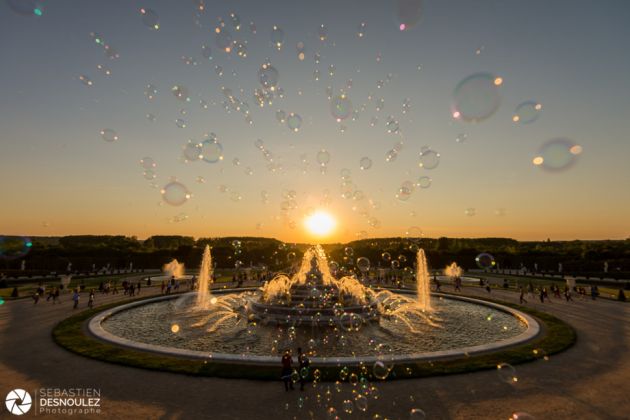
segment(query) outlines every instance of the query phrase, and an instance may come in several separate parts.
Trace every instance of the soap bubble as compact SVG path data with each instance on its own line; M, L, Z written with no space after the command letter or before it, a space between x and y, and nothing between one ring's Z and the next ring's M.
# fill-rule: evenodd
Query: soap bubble
M276 111L276 118L278 122L283 123L286 121L286 115L285 111L281 110L277 110L279 111Z
M361 22L358 27L357 31L357 35L359 38L363 38L365 35L366 26L367 26L365 22Z
M140 160L140 162L141 166L145 169L147 169L147 170L156 168L157 164L155 162L153 158L149 157L145 157Z
M175 97L181 101L186 102L190 102L190 98L189 96L188 89L185 87L181 85L176 85L171 88L171 91Z
M420 188L425 189L430 187L432 182L432 180L430 177L426 176L423 176L419 177L417 182L416 185L417 186Z
M179 128L186 128L187 126L186 121L184 119L178 118L175 121L176 126Z
M217 27L215 30L215 44L218 49L227 53L231 52L232 38L230 32L224 29Z
M202 57L203 57L208 60L211 60L212 58L212 54L211 47L207 45L202 45Z
M516 369L508 363L501 363L497 365L497 373L501 381L512 384L518 381L518 377L516 375Z
M467 208L464 212L466 216L467 216L471 217L476 215L476 209L474 208Z
M349 414L351 414L352 413L354 409L354 405L352 401L347 399L343 401L342 405L343 411Z
M196 161L200 159L201 151L201 146L199 143L192 140L189 140L187 144L183 148L183 154L185 162L191 162Z
M569 139L563 138L555 138L544 143L533 160L533 164L551 172L560 172L569 168L577 161L578 157L582 152L582 147Z
M0 259L15 259L23 257L30 252L33 244L30 238L21 236L4 236L0 235Z
M535 420L535 417L525 412L514 412L508 420Z
M370 262L368 258L365 257L361 257L357 259L356 264L357 266L361 272L365 272L369 270L370 268Z
M457 135L456 139L455 139L457 143L463 143L467 141L468 135L465 133L461 133Z
M362 394L357 394L355 397L355 404L358 410L366 412L368 405L368 401L366 397Z
M378 360L374 363L372 371L373 374L377 379L384 380L387 378L391 370L390 369L383 361L379 360Z
M390 262L391 261L391 257L390 253L387 252L383 252L381 255L382 259L386 262Z
M276 68L269 63L265 63L258 69L258 78L260 83L265 89L273 89L277 86L279 74Z
M354 252L353 248L349 247L345 247L344 250L344 254L349 257L352 257L354 253Z
M540 103L533 101L527 101L522 103L517 106L511 121L523 124L527 124L531 123L535 121L539 118L542 107Z
M156 96L157 92L157 88L156 86L152 84L148 84L146 88L144 93L147 99L152 100Z
M113 129L105 128L107 129L102 129L100 132L101 138L107 142L113 142L118 140L119 138L118 134Z
M410 411L409 419L412 420L424 420L426 419L426 415L424 411L422 409L418 408L412 408Z
M492 268L496 266L496 262L494 258L491 254L487 253L481 253L475 257L475 261L478 267L482 269L487 269Z
M333 98L330 104L331 113L337 122L347 119L352 114L353 110L352 103L348 97L344 94L342 94Z
M85 75L81 75L80 74L79 79L84 85L89 87L93 86L93 83L89 77Z
M279 50L282 48L284 40L284 31L279 27L275 25L274 25L272 29L271 36L271 41L275 47Z
M397 193L396 194L396 198L401 201L408 201L412 194L414 189L414 184L410 181L404 181L398 189Z
M387 132L391 134L395 134L399 132L399 123L393 116L389 116L387 119L386 124L386 128Z
M454 119L470 122L479 122L488 118L494 114L500 105L501 100L499 89L503 82L503 79L492 74L488 73L476 73L461 81L455 88L453 96L452 115Z
M322 166L326 166L330 161L331 157L330 153L324 149L322 149L317 153L316 158L317 162Z
M425 146L421 150L419 158L419 167L430 170L435 168L439 165L440 159L440 154L433 150Z
M420 20L422 16L422 9L423 7L422 0L397 0L396 12L398 25L400 31L405 31L414 27Z
M325 41L328 35L328 31L324 24L321 24L318 28L318 36L320 40L321 41Z
M18 14L25 16L40 16L43 14L43 10L41 6L41 1L31 0L7 0L7 4L12 10Z
M191 197L191 193L190 193L185 185L177 181L171 181L162 188L161 191L162 199L168 204L175 206L179 206L183 204Z
M232 25L237 31L240 30L240 22L241 24L240 18L238 15L232 12L231 14L230 12L230 20Z
M97 70L98 70L106 76L110 76L112 74L111 69L101 64L98 64L97 66Z
M142 20L143 24L153 30L157 30L160 28L159 21L159 17L156 12L151 9L140 8L140 12L142 16Z
M371 159L368 157L364 157L360 159L360 169L363 170L367 170L371 168L373 163Z
M417 239L423 236L423 233L421 229L417 226L412 226L408 228L407 228L405 232L405 236L409 239Z
M297 114L292 112L288 114L287 121L287 125L291 131L296 132L298 132L301 127L302 123L302 118Z
M200 154L200 158L209 163L215 163L224 159L222 154L223 150L222 145L214 139L205 139L201 144Z

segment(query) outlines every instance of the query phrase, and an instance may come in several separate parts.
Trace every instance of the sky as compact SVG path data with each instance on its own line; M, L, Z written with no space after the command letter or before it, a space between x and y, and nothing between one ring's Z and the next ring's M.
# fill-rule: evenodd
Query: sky
M630 118L630 26L630 4L626 1L553 0L403 0L407 7L394 0L250 1L209 2L201 12L198 1L57 0L45 1L0 1L0 176L2 180L1 235L125 234L143 238L161 233L208 237L242 235L274 237L289 242L328 242L391 236L511 237L522 240L620 239L630 237L630 140L627 135ZM222 145L222 161L184 160L183 146L214 138ZM304 226L305 216L323 209L337 221L330 236L315 238ZM532 123L513 122L516 107L527 100L543 106ZM354 113L338 122L331 111L331 99L342 95L350 101ZM181 205L169 205L169 183L175 178L192 196ZM299 114L303 124L295 132L277 118L278 111ZM266 62L278 71L277 85L261 82L258 72ZM567 139L577 153L540 148L557 137ZM418 166L425 147L440 154L437 167ZM453 111L464 107L479 114L476 121L454 118ZM143 22L142 8L156 12L159 30ZM41 16L15 12L17 4L34 4ZM271 40L274 24L284 32L281 49ZM190 100L182 101L171 92L174 86L185 86ZM217 29L232 40L229 53L217 41ZM105 129L114 130L118 139L108 143L100 134ZM317 158L319 151L326 150L331 158L323 169ZM157 164L147 174L140 161L148 156ZM271 98L261 107L254 96L257 90ZM149 83L158 89L152 100L144 94ZM483 74L501 82L494 86L483 83ZM359 167L362 157L373 162L369 170ZM419 10L420 20L398 11ZM420 188L421 177L431 177L430 187ZM543 166L532 164L536 156L545 157ZM108 59L104 45L120 57ZM298 57L299 42L303 43L304 60ZM397 149L395 159L385 159L390 150ZM238 29L230 14L241 20ZM459 101L467 93L468 106ZM257 146L260 138L267 156ZM326 27L322 42L319 26Z

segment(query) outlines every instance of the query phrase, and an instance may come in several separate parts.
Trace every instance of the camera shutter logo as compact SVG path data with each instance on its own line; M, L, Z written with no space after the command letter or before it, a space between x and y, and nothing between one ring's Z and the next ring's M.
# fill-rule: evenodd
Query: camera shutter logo
M26 391L22 389L14 389L7 394L6 399L6 406L9 412L15 415L22 415L27 413L30 409L32 405L32 399L30 394Z

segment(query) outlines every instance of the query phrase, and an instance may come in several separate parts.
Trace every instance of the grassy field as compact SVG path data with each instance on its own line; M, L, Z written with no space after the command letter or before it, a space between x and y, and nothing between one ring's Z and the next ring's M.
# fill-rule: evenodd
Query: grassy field
M154 370L166 371L198 376L211 376L233 378L244 378L266 380L279 380L279 366L259 366L235 363L220 363L209 360L198 360L172 357L125 348L101 341L84 333L84 324L96 313L121 304L115 303L80 313L60 322L53 330L53 339L59 345L79 355L118 364ZM550 356L569 348L576 340L576 333L569 325L555 317L526 307L490 300L522 311L536 318L541 325L543 334L529 343L491 353L476 355L461 359L401 364L393 366L387 379L398 379L468 372L485 369L496 369L500 363L517 364L539 359L546 360ZM362 365L353 367L313 367L310 374L322 381L352 380L354 373L357 378L364 377L373 380L372 366Z

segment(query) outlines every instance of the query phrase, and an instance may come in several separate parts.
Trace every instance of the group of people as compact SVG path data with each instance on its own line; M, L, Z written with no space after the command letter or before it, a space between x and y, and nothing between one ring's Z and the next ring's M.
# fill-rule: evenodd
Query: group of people
M297 360L298 364L298 368L296 371L293 367L292 351L290 349L286 349L281 359L282 368L281 373L281 379L284 381L285 391L293 390L294 388L293 383L299 381L300 385L300 390L304 392L304 387L308 378L310 363L308 356L304 353L300 347L297 348L298 356Z

